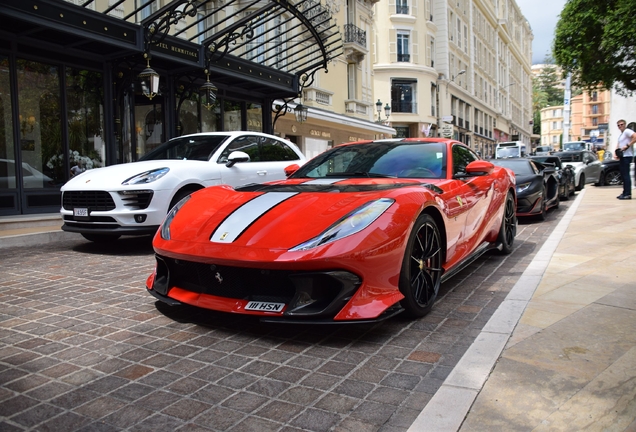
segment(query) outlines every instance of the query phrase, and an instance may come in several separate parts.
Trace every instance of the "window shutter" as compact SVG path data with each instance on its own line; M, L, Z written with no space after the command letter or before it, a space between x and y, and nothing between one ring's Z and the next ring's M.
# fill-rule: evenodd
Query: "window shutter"
M411 32L412 42L412 57L411 62L415 64L419 64L418 37L418 32L414 30Z
M426 58L425 62L426 66L434 67L434 59L432 59L432 55L431 44L432 39L430 35L427 35L426 40Z
M390 29L389 32L389 54L390 62L393 63L397 62L397 33L395 29Z
M418 6L417 8L418 2L418 0L413 0L409 2L410 10L410 15L415 16L417 16Z

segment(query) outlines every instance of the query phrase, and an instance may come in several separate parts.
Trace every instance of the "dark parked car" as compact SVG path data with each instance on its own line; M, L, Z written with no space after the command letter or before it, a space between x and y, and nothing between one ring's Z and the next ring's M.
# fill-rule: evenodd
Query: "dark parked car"
M553 207L558 208L559 204L559 182L556 175L556 169L554 166L546 165L528 158L517 158L513 159L496 159L489 161L496 165L508 168L515 174L516 181L517 201L516 214L518 217L529 216L538 216L541 220L545 220L548 209Z
M564 165L559 157L555 156L534 156L530 158L545 165L553 165L556 169L556 174L559 181L559 198L563 200L568 200L570 196L574 194L576 189L575 180L575 172L571 165Z
M619 185L623 184L622 178L620 172L619 164L619 160L615 159L607 159L602 161L601 166L601 174L599 180L595 185L600 186Z

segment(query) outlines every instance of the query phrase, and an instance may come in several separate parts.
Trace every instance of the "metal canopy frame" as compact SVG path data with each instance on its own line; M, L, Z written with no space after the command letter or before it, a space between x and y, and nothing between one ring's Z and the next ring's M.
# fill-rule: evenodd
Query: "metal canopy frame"
M329 10L314 0L174 0L142 19L144 13L155 1L139 1L140 5L123 17L121 6L128 0L118 0L101 10L96 9L105 2L88 0L78 6L63 0L3 0L0 4L0 33L11 35L21 44L32 47L46 45L70 56L96 61L100 59L113 63L137 61L142 68L145 64L144 54L152 56L153 66L174 76L199 76L202 83L205 79L205 70L210 71L210 79L218 85L242 89L247 93L271 99L285 99L292 100L301 94L303 88L312 84L317 70L327 70L329 62L343 53L342 38ZM187 18L186 25L178 26L182 18Z

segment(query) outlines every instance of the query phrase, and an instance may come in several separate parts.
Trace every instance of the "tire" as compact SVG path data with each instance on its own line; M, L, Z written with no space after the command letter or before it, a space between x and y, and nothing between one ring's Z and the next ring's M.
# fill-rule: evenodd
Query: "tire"
M504 213L497 241L500 246L500 253L506 255L510 254L513 250L514 240L516 236L517 222L515 205L512 193L509 192L506 198L504 209Z
M405 297L401 302L401 306L405 309L406 314L413 318L421 317L427 314L431 309L438 294L441 283L442 267L442 242L440 232L431 215L423 214L418 217L408 240L400 274L399 289Z
M579 182L580 183L576 186L575 190L577 191L581 191L585 186L585 175L583 174L582 173Z
M80 234L87 240L97 243L110 243L115 241L121 237L121 235L115 234L98 234L84 233Z
M605 180L604 185L622 185L623 181L619 170L613 170L606 172L604 178Z
M542 208L541 213L538 214L538 218L542 221L545 221L547 217L547 197L546 199L547 193L547 191L544 187L544 190L542 198Z
M601 174L599 176L599 181L593 185L597 186L605 186L605 175L602 171Z
M168 212L180 201L187 196L193 193L196 190L190 189L182 189L177 192L173 198L169 206L168 211Z

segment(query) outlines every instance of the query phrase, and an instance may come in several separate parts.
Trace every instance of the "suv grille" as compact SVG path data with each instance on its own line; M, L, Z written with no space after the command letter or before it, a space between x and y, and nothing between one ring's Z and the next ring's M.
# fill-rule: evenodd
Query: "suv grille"
M92 211L109 211L116 208L115 204L110 194L105 191L67 191L63 193L62 201L64 210L72 210L77 207L82 208L88 208Z

